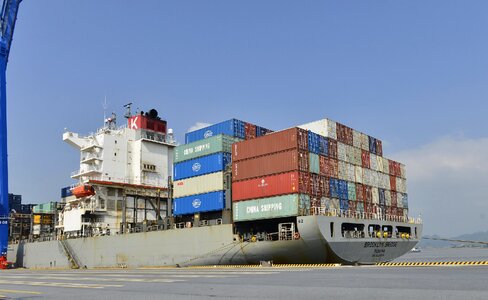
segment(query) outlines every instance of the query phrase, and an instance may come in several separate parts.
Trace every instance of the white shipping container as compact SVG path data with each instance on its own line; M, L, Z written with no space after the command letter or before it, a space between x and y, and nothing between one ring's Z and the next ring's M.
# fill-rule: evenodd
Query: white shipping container
M376 156L377 160L377 168L379 172L384 172L383 167L383 157L379 156Z
M362 166L362 153L360 148L354 148L354 164L358 166Z
M355 166L355 182L360 183L362 184L363 182L363 172L362 167L358 166Z
M396 192L397 196L397 207L402 208L403 208L402 194L398 192Z
M408 219L408 208L404 208L403 211L403 215L405 219Z
M206 193L214 191L224 190L224 181L223 172L217 172L206 175L193 177L177 181L174 182L173 197L176 198L192 195Z
M369 152L369 138L366 134L362 133L361 134L361 149Z
M379 184L381 188L385 189L390 190L390 178L388 174L380 173L378 175L380 179L379 180Z
M367 168L363 168L362 170L363 172L362 176L363 182L363 184L371 186L371 176L370 174L371 170Z
M343 180L347 180L348 176L348 172L347 163L342 161L338 161L338 175L339 179Z
M329 210L339 210L340 208L339 199L333 198L328 198L325 197L321 198L321 207L325 208Z
M372 203L375 204L379 204L379 193L378 188L374 187L371 188L372 192Z
M324 119L312 122L297 126L300 128L311 131L322 136L328 137L333 139L337 139L336 128L336 122L328 119Z
M406 193L407 193L407 187L406 180L402 178L397 177L396 180L396 186L397 192Z
M345 145L346 151L346 162L352 164L354 163L354 147L353 147L349 145Z
M355 166L351 164L347 164L348 171L348 175L347 180L351 182L355 182Z
M348 161L346 160L347 152L346 145L340 142L337 142L337 148L338 156L338 160L343 161Z
M385 190L385 202L387 206L391 206L392 204L392 199L390 190Z
M376 171L378 171L377 160L376 155L372 153L370 153L370 169Z
M361 133L355 130L353 130L353 146L357 148L361 148Z
M384 158L382 159L383 169L383 173L387 174L391 173L389 171L389 163L388 159Z
M400 168L401 178L406 179L406 166L404 164L400 164Z

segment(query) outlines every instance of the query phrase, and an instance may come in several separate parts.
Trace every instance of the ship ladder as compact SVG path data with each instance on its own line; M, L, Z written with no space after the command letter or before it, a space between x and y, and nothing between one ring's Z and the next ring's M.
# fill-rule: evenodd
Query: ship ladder
M69 245L65 239L60 239L58 240L62 247L67 258L70 263L71 270L72 269L79 269L80 267L80 266L76 258Z

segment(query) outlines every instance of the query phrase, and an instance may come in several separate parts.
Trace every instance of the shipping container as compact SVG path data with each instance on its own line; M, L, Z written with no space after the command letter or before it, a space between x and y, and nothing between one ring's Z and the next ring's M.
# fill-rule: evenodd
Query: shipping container
M389 167L389 160L385 158L382 159L383 169L383 173L388 174L390 174Z
M310 131L308 131L308 148L309 152L317 154L321 153L320 152L320 136Z
M284 173L235 182L232 183L232 201L240 201L249 199L253 199L269 197L280 195L296 193L301 193L308 194L310 191L310 173L294 172Z
M210 192L224 190L224 179L223 172L217 172L201 176L193 177L181 180L174 181L173 186L173 197L178 198L187 196L191 195L208 193Z
M347 178L346 180L351 182L355 182L355 166L351 164L347 164Z
M319 200L322 195L321 194L321 185L320 187L321 176L317 174L310 174L309 179L310 177L310 194L313 198L317 199L318 198Z
M397 198L398 200L397 195L398 195L397 192L391 192L391 206L396 207L400 206L398 204ZM402 207L401 204L400 207Z
M360 166L355 166L355 178L354 182L361 183L362 185L363 181L363 168Z
M371 187L372 203L374 204L378 204L380 203L379 196L379 191L377 187Z
M333 210L339 210L340 208L339 199L335 198L332 198L324 197L322 198L321 199L321 207L322 207L330 211Z
M33 213L43 213L47 214L54 213L56 212L56 208L57 202L49 202L47 203L35 205L32 209Z
M385 190L380 188L378 189L379 195L379 204L382 205L386 205L385 194Z
M353 146L357 148L361 148L361 133L355 130L353 130Z
M327 138L322 136L319 136L319 154L324 156L328 156L329 154L329 142Z
M335 198L339 198L339 179L334 178L330 178L329 181L330 189L329 187L330 193L330 197Z
M174 180L179 180L191 177L203 175L221 171L224 171L227 166L231 163L231 153L223 153L221 152L193 159L174 164L174 173L173 171Z
M233 144L232 151L232 161L236 162L247 159L271 154L282 151L296 149L308 151L308 132L298 128L291 128L291 129L275 132L252 140L244 141Z
M348 199L348 186L347 181L343 180L338 180L338 185L339 199Z
M336 128L336 122L333 121L328 119L324 119L320 120L297 126L300 128L307 130L309 130L319 135L330 138L335 140L337 139Z
M362 150L362 154L361 152L362 158L362 167L365 168L370 168L370 153L368 151Z
M319 155L318 155L314 153L309 153L309 165L310 171L311 173L320 174L320 168L319 159Z
M364 192L365 202L369 203L373 203L373 196L372 187L370 186L364 185Z
M234 222L266 219L279 218L300 215L300 209L302 213L306 213L307 208L310 209L310 199L308 195L300 194L292 194L286 195L244 201L234 202L233 205L233 216Z
M330 197L330 187L329 178L325 176L320 176L320 190L319 195L322 197Z
M342 211L346 211L349 210L349 202L346 198L346 200L342 199L340 199L340 208Z
M61 188L61 198L65 198L71 196L72 196L71 187L63 187L65 188Z
M347 180L347 171L348 173L347 163L342 161L339 161L338 164L338 178L342 180Z
M235 119L231 119L213 125L193 131L185 134L185 143L187 144L221 134L223 134L243 139L245 138L245 122Z
M232 171L232 180L236 181L248 179L292 171L300 171L309 172L309 161L308 152L293 150L287 150L289 151L280 152L254 158L233 162ZM265 138L263 137L255 139L255 141Z
M363 133L361 133L361 149L369 152L370 148L369 147L369 139L368 135L367 135Z
M256 138L256 125L254 125L250 123L245 122L244 124L245 132L245 139L247 140Z
M329 145L329 154L328 156L335 159L338 159L338 153L337 142L336 140L328 139Z
M388 206L392 206L392 199L390 190L386 189L385 191L384 189L385 199L385 204ZM392 192L395 193L396 195L396 192Z
M347 161L347 155L346 144L345 144L341 142L337 142L337 156L338 160L345 162Z
M377 171L380 172L384 172L383 169L383 158L380 156L376 156L377 164Z
M338 178L339 174L338 173L339 168L338 165L338 161L335 159L327 157L319 156L319 162L320 174L326 176L331 177Z
M400 164L400 177L404 179L406 178L406 166L404 164Z
M242 140L241 139L221 134L219 135L187 144L178 146L174 148L174 163L176 163L220 152L224 152L229 153L232 151L232 143Z
M392 175L390 175L390 190L395 191L397 191L397 186L396 177ZM399 189L398 191L400 191Z
M356 183L356 200L359 201L364 201L366 200L365 195L365 186L359 183Z
M258 137L266 135L273 132L272 130L264 128L265 127L256 126L256 137Z
M173 215L182 215L221 210L225 208L225 191L218 191L207 193L194 195L178 198L173 199Z
M383 154L382 141L377 139L376 140L376 153L378 156L382 156Z
M378 171L378 166L377 162L378 164L377 156L375 154L371 153L370 156L370 169L374 171Z
M377 144L376 143L376 139L373 137L369 136L369 152L375 154L376 154L377 150L376 148Z
M349 182L347 183L348 191L348 200L356 201L356 187L355 183L351 182Z

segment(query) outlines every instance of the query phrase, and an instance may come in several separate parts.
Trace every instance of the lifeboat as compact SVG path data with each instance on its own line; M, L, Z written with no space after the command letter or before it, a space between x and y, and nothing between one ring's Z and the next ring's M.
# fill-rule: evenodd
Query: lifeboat
M80 198L93 195L95 194L94 188L90 185L84 184L85 185L80 185L75 187L72 189L72 193L76 198Z

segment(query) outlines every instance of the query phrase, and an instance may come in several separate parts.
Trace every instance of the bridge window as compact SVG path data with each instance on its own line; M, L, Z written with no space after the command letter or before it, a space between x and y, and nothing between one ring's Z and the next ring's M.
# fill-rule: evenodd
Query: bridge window
M364 228L364 224L356 223L342 223L341 229L342 235L343 237L348 238L363 238L365 237Z

